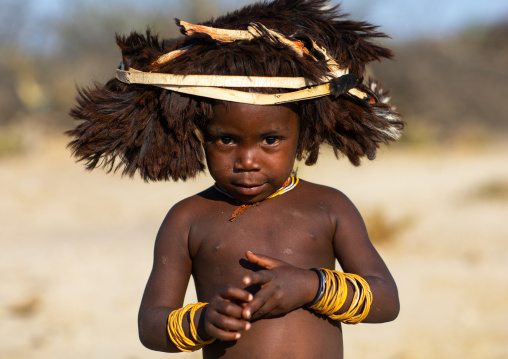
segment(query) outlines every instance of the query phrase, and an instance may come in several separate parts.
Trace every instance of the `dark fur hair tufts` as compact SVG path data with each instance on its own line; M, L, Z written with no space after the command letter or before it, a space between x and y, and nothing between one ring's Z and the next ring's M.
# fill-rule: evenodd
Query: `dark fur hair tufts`
M137 170L145 181L188 179L205 170L205 159L200 136L203 127L210 121L215 100L182 94L147 85L125 84L113 78L104 85L96 83L92 88L78 89L77 104L70 112L71 117L83 121L75 128L65 133L73 138L69 145L75 157L85 162L88 169L104 166L111 170L123 167L123 173L133 177ZM251 40L221 43L200 34L162 41L148 31L145 35L134 32L127 37L117 36L117 43L121 50L125 68L164 73L257 76L294 76L305 77L318 82L329 71L323 61L314 61L309 56L299 57L289 48L264 36ZM332 58L359 78L363 78L367 63L394 56L390 50L372 43L371 39L386 36L368 23L345 20L337 7L326 7L326 0L275 0L270 2L260 2L202 24L219 28L245 30L252 23L262 23L265 27L305 42L311 40L326 48ZM344 155L355 165L359 165L361 156L374 159L379 145L395 139L404 125L399 116L384 99L386 93L377 82L369 80L358 88L377 95L379 100L372 104L358 99L346 93L337 97L329 96L295 103L301 119L298 158L308 165L316 163L321 143L329 144L337 156ZM162 66L153 65L159 56L190 44L194 45L185 54ZM262 91L281 92L280 88Z

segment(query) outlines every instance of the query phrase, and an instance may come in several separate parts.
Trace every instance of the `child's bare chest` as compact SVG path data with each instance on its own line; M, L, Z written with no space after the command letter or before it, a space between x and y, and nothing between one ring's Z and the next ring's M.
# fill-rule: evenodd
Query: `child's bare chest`
M250 251L272 257L302 268L320 267L333 265L334 259L332 240L334 229L329 217L319 208L312 210L304 206L294 205L281 208L266 202L256 207L250 207L232 222L228 221L235 207L227 206L210 213L191 230L190 239L191 251L194 255L193 262L193 273L197 286L207 292L213 288L228 284L240 285L242 277L260 268L250 263L246 259L245 252Z

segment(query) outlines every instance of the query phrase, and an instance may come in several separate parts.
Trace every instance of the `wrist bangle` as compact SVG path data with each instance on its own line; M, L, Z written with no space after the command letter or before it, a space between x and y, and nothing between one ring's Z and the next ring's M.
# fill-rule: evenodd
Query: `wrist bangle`
M319 269L315 268L311 268L310 270L315 272L318 276L319 280L319 286L316 295L313 300L305 305L305 306L309 307L315 304L320 300L324 293L325 289L325 277L323 273Z
M213 343L216 338L206 341L199 337L194 321L195 314L197 310L207 305L209 303L197 303L195 304L189 304L183 308L178 309L171 312L168 317L167 328L168 335L177 348L181 351L188 352L194 351L200 349L205 345ZM184 317L187 312L189 312L190 332L191 338L187 337L183 328Z
M360 276L352 273L347 273L321 268L320 271L325 278L325 288L324 292L319 300L308 308L319 314L328 316L330 319L350 324L356 324L361 322L368 316L372 302L373 296L368 282ZM348 292L348 282L352 285L353 295L351 305L339 314L346 300Z

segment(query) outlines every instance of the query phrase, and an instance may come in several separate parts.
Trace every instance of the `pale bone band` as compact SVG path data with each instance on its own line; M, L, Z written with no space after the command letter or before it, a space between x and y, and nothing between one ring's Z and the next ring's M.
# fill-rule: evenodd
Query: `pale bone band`
M229 89L213 87L201 87L161 85L157 86L165 89L182 93L232 102L236 102L257 105L274 105L305 100L312 99L325 96L330 94L330 84L324 84L304 89L287 93L271 94L253 93L233 90Z
M219 87L211 87L213 82L214 86L218 83L225 84L229 87L268 87L291 88L299 88L308 86L310 81L304 78L281 78L259 77L235 76L195 75L179 75L141 72L133 69L126 71L118 69L117 72L117 79L128 84L144 84L159 87L168 90L203 97L211 98L220 100L258 105L271 105L306 100L326 96L331 93L329 83L310 87L287 93L271 94L255 93L239 91ZM367 94L355 88L349 90L349 94L362 99L368 98ZM284 82L292 87L282 87L282 82ZM278 79L282 81L276 84L270 82ZM296 83L302 85L303 81L303 86L296 87ZM262 84L270 86L258 86Z
M326 96L331 94L330 85L331 84L327 83L288 93L270 94L252 93L221 88L211 87L191 87L162 85L157 86L165 89L182 93L232 102L236 102L257 105L274 105L313 99ZM366 94L358 89L353 88L348 93L359 98L366 98Z
M186 35L190 35L194 33L203 33L208 35L215 40L223 42L232 42L240 40L250 40L263 35L263 30L278 41L284 44L290 48L301 58L304 53L317 60L310 52L300 40L291 40L279 33L270 29L259 23L254 23L249 26L247 30L237 30L223 29L191 24L182 20L178 20L180 26L183 28ZM322 54L326 61L332 77L339 77L348 73L348 69L341 69L337 62L328 55L326 49L319 46L312 40L313 48ZM182 48L160 56L153 64L162 65L174 59L187 51L192 45Z
M163 85L184 86L207 87L228 87L251 88L277 88L300 89L305 87L317 85L318 84L304 77L269 77L247 76L229 76L207 75L188 75L142 72L131 68L129 71L117 70L117 78L124 83L133 84Z

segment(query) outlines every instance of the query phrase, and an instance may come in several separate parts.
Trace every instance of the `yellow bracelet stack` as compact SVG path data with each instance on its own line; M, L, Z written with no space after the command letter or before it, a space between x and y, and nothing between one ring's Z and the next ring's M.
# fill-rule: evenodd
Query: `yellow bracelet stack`
M344 322L350 324L357 324L364 320L368 315L372 301L372 293L368 283L361 277L355 274L347 273L331 270L321 268L320 271L324 274L324 289L322 294L308 307L320 314L326 315L332 319ZM353 300L348 310L342 314L336 314L345 303L347 296L347 280L351 283L355 290ZM357 313L363 307L362 313ZM323 287L322 283L320 283L320 288ZM320 282L322 277L320 275Z
M168 319L167 330L170 338L179 350L185 352L192 352L200 349L205 345L210 344L215 341L215 338L207 341L202 340L199 336L194 321L195 314L197 310L207 305L209 303L197 303L193 304L189 304L183 308L172 311L169 315ZM182 326L184 317L187 312L189 312L190 332L192 339L191 339L186 336Z

